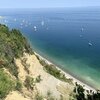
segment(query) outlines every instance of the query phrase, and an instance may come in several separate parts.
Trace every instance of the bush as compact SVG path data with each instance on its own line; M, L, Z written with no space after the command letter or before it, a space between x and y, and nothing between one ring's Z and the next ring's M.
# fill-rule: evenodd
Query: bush
M41 59L40 63L41 61L43 66L44 64L44 70L48 72L48 73L52 75L56 78L60 79L61 80L72 84L72 79L69 78L68 80L65 75L66 74L64 74L53 65L52 64L48 64L44 63L45 61L44 60L42 61Z
M18 58L22 56L23 56L23 52L25 52L30 54L34 53L33 52L25 37L23 36L19 30L13 29L10 31L8 27L4 25L1 25L0 23L0 61L3 60L3 64L1 64L1 67L3 67L7 68L12 75L16 76L17 79L18 77L18 72L17 67L14 62L14 58Z
M29 69L30 65L26 63L27 59L28 58L23 58L21 61L21 62L24 67L25 71L29 74Z
M36 81L34 82L38 83L42 80L41 77L41 75L40 75L36 77Z
M35 97L35 100L44 100L42 94L41 96L38 92Z
M14 83L7 74L4 73L3 70L0 69L0 97L1 99L5 98L8 93L14 89L15 85Z
M53 97L51 92L50 91L49 89L47 92L47 100L55 100L54 97Z
M19 91L21 91L22 87L22 83L21 82L17 80L15 89Z
M29 89L33 90L34 86L34 78L30 77L31 76L26 76L25 83L26 88L29 90Z

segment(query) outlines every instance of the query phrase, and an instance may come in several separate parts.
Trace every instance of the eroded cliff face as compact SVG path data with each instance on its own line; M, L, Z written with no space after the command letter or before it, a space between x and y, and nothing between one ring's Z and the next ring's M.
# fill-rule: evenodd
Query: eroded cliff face
M0 24L0 100L80 100L76 98L78 98L93 97L92 92L89 93L89 91L86 92L81 85L75 84L72 79L65 75L65 73L54 65L50 63L47 63L46 59L41 59L41 56L37 55L32 50L26 39L21 33L20 31L15 29L9 30L9 28L7 26L3 25ZM94 94L98 99L100 94L98 92L97 94Z
M9 28L7 26L3 25L0 24L0 94L1 92L0 97L3 100L3 99L8 100L43 100L41 99L53 100L57 99L58 100L61 98L69 98L69 96L72 92L74 87L73 85L66 82L60 80L55 77L47 72L44 68L44 67L37 58L30 46L27 42L26 38L22 35L20 31L15 29L9 30Z
M60 100L62 97L63 99L64 100L69 100L70 97L71 99L71 94L73 93L74 85L72 84L70 84L66 82L64 82L56 78L48 73L43 69L45 67L43 66L42 66L37 58L34 54L32 55L30 55L26 53L24 53L24 56L19 59L15 59L15 62L18 68L18 77L20 81L22 84L22 86L20 92L16 91L12 91L7 97L6 100L19 100L15 98L14 98L16 93L16 96L23 98L22 100L37 100L39 99L37 98L42 98L38 100L41 100L45 99L50 100L57 100L55 99Z

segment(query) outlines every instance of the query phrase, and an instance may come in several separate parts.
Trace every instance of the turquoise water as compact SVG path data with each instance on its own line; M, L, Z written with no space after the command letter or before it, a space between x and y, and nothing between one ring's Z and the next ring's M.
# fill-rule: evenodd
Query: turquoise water
M67 8L59 9L61 8L57 9L29 9L9 10L0 10L1 15L5 16L5 18L4 19L0 19L0 23L2 23L6 24L11 28L16 28L20 29L30 42L34 50L36 51L44 57L48 59L66 71L70 73L74 76L80 79L86 83L91 85L96 88L100 89L100 8Z

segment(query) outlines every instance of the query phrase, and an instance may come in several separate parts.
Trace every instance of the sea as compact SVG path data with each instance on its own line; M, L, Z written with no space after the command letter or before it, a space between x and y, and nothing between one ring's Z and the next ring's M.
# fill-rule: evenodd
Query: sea
M97 89L100 89L100 7L76 7L74 8L71 7L67 8L43 8L23 9L0 9L0 16L4 16L0 18L0 23L3 24L7 25L10 29L14 28L19 29L26 38L27 38L33 49L35 51L45 58L52 62L68 73L87 84Z

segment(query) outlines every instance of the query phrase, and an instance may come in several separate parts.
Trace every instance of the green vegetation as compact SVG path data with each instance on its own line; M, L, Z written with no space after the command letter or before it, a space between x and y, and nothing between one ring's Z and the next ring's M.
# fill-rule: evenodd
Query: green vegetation
M37 93L35 97L35 100L44 100L44 97L38 93Z
M31 48L30 47L30 46L27 42L25 36L24 38L20 31L15 29L9 30L8 27L4 26L6 25L1 25L0 23L0 66L1 68L4 67L8 69L11 74L17 77L18 75L17 67L14 62L14 58L18 58L22 56L24 51L25 52L32 54L33 53Z
M76 86L74 90L74 91L76 94L76 99L79 100L85 100L85 96L84 91L85 91L83 87L80 85L79 86L76 82Z
M22 83L18 80L17 80L15 88L15 90L21 91L22 87Z
M74 88L75 98L77 100L100 100L100 91L98 91L95 93L91 90L86 92L88 93L86 95L85 90L81 85L80 85L76 83L76 87Z
M34 78L30 77L31 76L26 76L25 83L25 87L29 90L33 90L34 88L34 84L35 86L34 82Z
M4 98L8 93L14 89L20 91L21 91L22 85L18 78L18 69L15 63L14 59L16 58L20 58L23 54L25 52L31 54L33 54L33 52L25 37L24 38L20 31L15 29L9 30L9 28L7 26L3 25L0 24L0 99ZM4 68L7 69L10 73L16 77L16 80L14 81L10 78L12 77L7 76L2 69Z
M48 73L52 75L58 79L59 79L66 82L73 84L72 79L68 78L70 79L66 78L65 74L64 74L53 65L52 64L48 64L44 61L46 60L40 59L38 55L36 55L37 58L42 66L44 66L44 70Z
M4 73L3 69L0 69L0 98L3 99L10 91L14 89L15 85L16 84L12 81L14 80L10 80L12 79L5 73Z
M27 59L28 58L23 58L21 61L21 62L24 67L25 71L29 74L29 70L30 64L28 64L26 63Z
M48 65L44 66L44 68L48 73L61 80L69 83L72 83L72 79L67 79L65 75L66 74L61 73L61 71L57 69L54 65L50 64L52 65Z
M17 90L21 92L22 86L23 86L19 79L18 78L18 69L16 64L15 63L14 59L17 58L19 58L24 55L22 54L25 52L29 54L33 54L33 52L25 37L24 38L20 31L15 29L9 30L9 28L7 26L3 25L0 24L0 100L3 100L9 92L13 90ZM84 88L80 85L76 84L76 86L74 90L74 95L73 100L100 100L100 91L98 91L95 93L92 91L88 91L86 95L84 92L85 92ZM72 79L67 79L64 74L53 65L51 64L52 65L47 64L44 60L40 59L36 54L37 58L41 64L42 65L44 66L44 70L48 73L52 75L56 78L61 80L72 84ZM24 84L28 90L32 90L34 89L35 83L39 83L42 80L40 75L35 78L33 78L29 76L27 76L25 81ZM26 63L26 60L28 59L22 59L22 63L24 66L24 67L28 74L29 74L29 70L28 69L30 65ZM51 93L49 90L47 93L47 100L55 100L51 94ZM16 79L12 79L3 69L3 68L7 69L11 74L11 75L15 76ZM37 94L35 100L43 100L44 97L38 93ZM63 100L63 98L61 95L61 100Z
M39 83L42 79L41 80L41 75L40 75L36 77L35 82L35 83Z
M47 100L55 100L53 96L52 95L52 94L48 89L47 94Z
M35 100L58 100L53 97L51 92L49 91L47 91L47 96L44 97L44 96L39 93L36 94L35 99ZM44 98L45 98L46 99L44 99Z
M29 90L29 89L33 90L36 82L37 83L38 83L42 80L40 75L35 78L29 77L31 76L26 76L25 82L24 83L26 84L24 84L27 89Z

